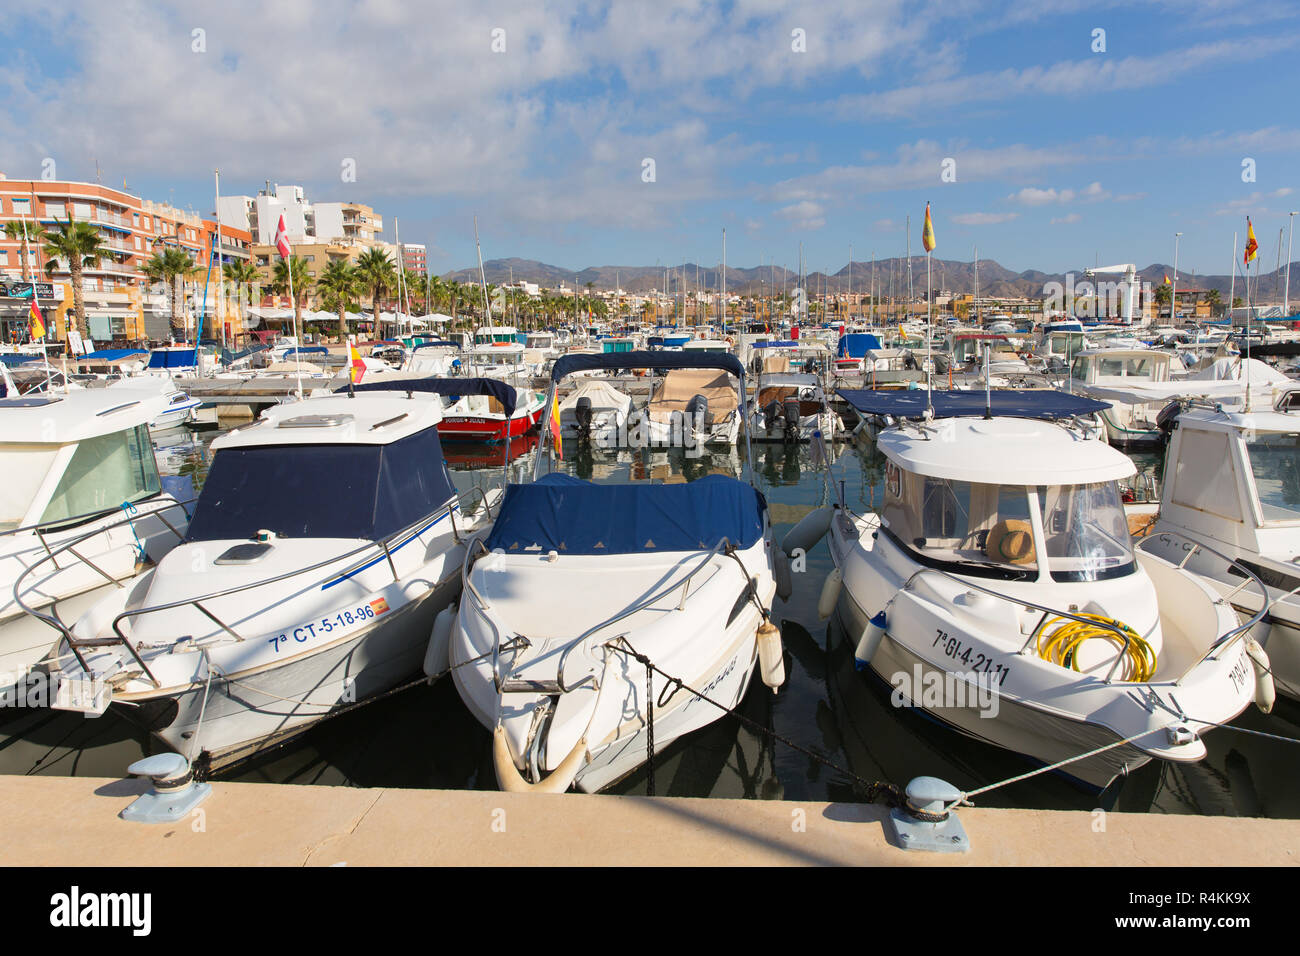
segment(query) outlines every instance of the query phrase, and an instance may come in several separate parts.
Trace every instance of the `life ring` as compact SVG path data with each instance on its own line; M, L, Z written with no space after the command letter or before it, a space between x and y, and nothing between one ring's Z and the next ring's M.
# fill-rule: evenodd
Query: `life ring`
M728 346L734 346L735 343L733 338L730 336L726 336L725 340Z

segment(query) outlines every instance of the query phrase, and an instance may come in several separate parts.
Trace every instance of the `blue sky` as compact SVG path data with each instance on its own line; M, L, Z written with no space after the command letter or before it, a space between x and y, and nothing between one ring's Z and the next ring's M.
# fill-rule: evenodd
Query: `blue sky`
M796 264L801 240L809 270L842 268L851 243L857 261L903 253L905 216L912 215L912 250L920 251L920 215L931 200L941 258L993 258L1009 268L1060 271L1116 262L1173 262L1175 232L1181 232L1179 272L1228 272L1233 238L1253 216L1266 270L1276 262L1278 232L1300 200L1300 123L1295 110L1300 11L1295 3L1183 0L1119 4L1088 0L801 3L436 3L418 12L398 0L196 4L124 2L9 16L3 25L0 169L13 178L35 177L48 156L62 178L101 181L210 215L213 167L221 167L224 193L254 193L266 181L303 184L314 199L369 202L384 215L388 240L399 217L403 240L427 242L437 272L473 264L473 215L478 214L485 258L516 256L570 266L719 261L724 226L729 265ZM955 182L940 181L944 159L954 160ZM1242 182L1245 159L1254 160L1255 182ZM356 182L341 181L348 160L356 165ZM1105 30L1105 52L1094 52L1096 29ZM644 181L645 160L654 160L654 181Z

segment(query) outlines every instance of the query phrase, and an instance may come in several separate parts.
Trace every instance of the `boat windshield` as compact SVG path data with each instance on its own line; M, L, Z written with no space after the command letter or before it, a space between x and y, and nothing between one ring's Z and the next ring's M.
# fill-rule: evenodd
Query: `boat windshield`
M976 483L911 474L889 461L886 467L886 491L880 519L893 537L921 563L959 573L1016 580L1031 577L1038 564L1030 517L1028 489L1023 486Z
M86 439L79 443L41 516L41 524L55 523L119 507L125 503L140 501L161 492L161 484L147 426L141 425L131 429Z
M1039 487L1038 492L1041 505L1046 554L1052 578L1058 581L1095 581L1130 574L1135 567L1132 545L1117 483L1113 481L1087 484Z
M435 428L429 428L386 445L267 445L219 449L214 458L187 533L187 541L237 540L253 538L264 529L283 537L382 540L441 509L455 494Z
M1250 465L1261 507L1264 521L1289 521L1300 520L1300 434L1256 432L1246 432L1246 446Z

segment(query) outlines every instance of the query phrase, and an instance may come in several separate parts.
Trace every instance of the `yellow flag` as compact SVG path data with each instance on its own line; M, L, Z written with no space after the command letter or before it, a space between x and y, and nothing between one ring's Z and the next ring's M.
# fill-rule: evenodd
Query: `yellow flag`
M927 201L925 215L922 242L924 248L927 253L932 251L936 248L936 243L930 211L930 205Z

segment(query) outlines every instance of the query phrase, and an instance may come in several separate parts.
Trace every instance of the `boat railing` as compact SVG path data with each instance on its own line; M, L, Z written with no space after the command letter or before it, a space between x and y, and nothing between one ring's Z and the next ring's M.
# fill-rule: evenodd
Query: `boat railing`
M58 519L38 521L32 524L8 529L0 531L0 539L28 532L35 532L45 546L43 534L65 530L89 521L105 517L122 510L122 504ZM166 492L159 492L156 496L137 502L126 502L137 507L154 503ZM166 509L179 505L183 507L197 500L192 498L182 501L167 499ZM101 528L87 535L101 532L106 528Z
M1274 602L1261 578L1253 570L1237 559L1229 557L1180 532L1169 530L1162 530L1148 535L1136 547L1148 553L1150 543L1163 539L1169 541L1179 539L1184 542L1184 555L1175 567L1182 570L1197 553L1202 551L1225 562L1230 571L1234 569L1244 580L1221 598L1231 604L1232 599L1253 583L1259 589L1261 596L1260 608L1249 619L1219 636L1198 661L1216 660L1234 643L1240 639L1262 620Z
M68 627L58 624L54 625L63 634L69 649L87 675L91 671L81 652L85 649L121 645L126 648L156 688L160 685L121 629L123 621L191 605L238 643L247 639L219 618L203 603L264 587L314 572L329 566L348 565L333 576L342 580L371 565L370 557L376 548L382 553L396 582L401 580L393 561L390 546L392 542L418 536L429 522L436 522L444 511L450 516L459 506L457 497L437 510L383 538L367 542L348 552L327 558L308 566L243 584L224 588L201 595L134 609L127 608L115 616L111 624L113 636L98 638L76 638Z

